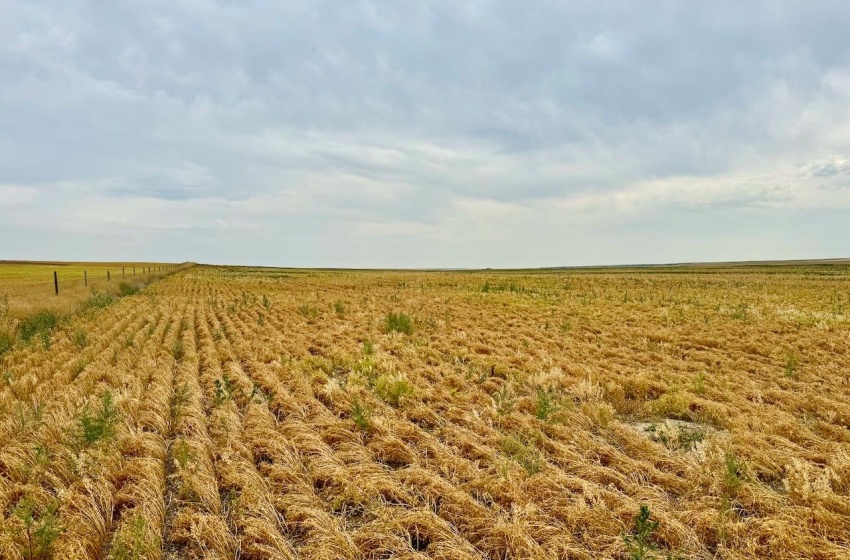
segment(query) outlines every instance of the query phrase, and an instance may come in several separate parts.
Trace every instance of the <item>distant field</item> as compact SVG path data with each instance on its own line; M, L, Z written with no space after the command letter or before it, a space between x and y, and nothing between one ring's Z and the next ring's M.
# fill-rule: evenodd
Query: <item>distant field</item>
M153 283L140 293L106 303L7 350L0 362L0 558L218 559L413 559L850 558L850 265L832 264L458 272L332 271L194 266Z
M90 295L92 289L115 291L121 281L136 282L147 282L153 275L164 273L178 266L174 264L138 262L50 262L0 261L0 298L8 297L13 313L19 314L38 309L46 308L58 310L67 309ZM59 296L55 295L54 272L56 272L59 285Z

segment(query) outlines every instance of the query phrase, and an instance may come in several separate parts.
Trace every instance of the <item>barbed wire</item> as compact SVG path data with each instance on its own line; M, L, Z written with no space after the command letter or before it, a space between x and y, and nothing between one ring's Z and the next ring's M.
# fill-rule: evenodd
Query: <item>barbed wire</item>
M35 295L55 294L56 285L66 290L72 290L76 288L93 288L113 285L118 282L135 279L147 281L156 276L160 277L172 274L183 269L186 265L178 265L164 270L155 270L127 274L126 271L118 271L98 269L96 277L88 276L84 274L80 277L69 279L57 280L51 275L42 282L21 283L5 281L0 283L0 297L6 295L10 297L17 297ZM58 295L62 295L62 289L60 289Z

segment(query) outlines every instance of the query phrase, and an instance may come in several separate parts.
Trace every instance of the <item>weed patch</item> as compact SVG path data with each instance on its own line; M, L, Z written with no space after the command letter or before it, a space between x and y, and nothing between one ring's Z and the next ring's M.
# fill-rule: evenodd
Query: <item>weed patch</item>
M16 505L13 512L13 516L20 525L20 530L13 532L13 537L24 558L28 560L45 560L53 557L53 548L56 540L63 530L58 513L58 502L51 502L47 507L40 507L30 495L24 495Z
M382 375L377 378L374 384L375 393L383 400L392 405L397 407L401 398L411 392L411 388L408 382L404 379L400 379L385 375Z
M115 429L119 419L119 413L113 402L112 392L106 391L101 395L100 406L93 415L86 406L79 421L80 436L83 442L89 445L94 444L102 440L111 440L115 435Z
M413 325L409 316L403 313L399 313L391 312L386 316L384 328L384 332L388 334L394 332L399 332L408 335L412 334L413 330Z
M22 340L27 343L37 336L43 339L50 336L51 332L59 325L59 317L55 312L44 310L28 316L21 320L19 328L19 332Z
M364 431L369 431L371 428L371 420L370 422L371 413L370 409L365 405L356 397L355 397L352 403L351 412L351 417L357 427Z
M121 297L125 297L135 295L137 294L142 290L138 287L130 284L126 282L120 282L118 290L118 295Z

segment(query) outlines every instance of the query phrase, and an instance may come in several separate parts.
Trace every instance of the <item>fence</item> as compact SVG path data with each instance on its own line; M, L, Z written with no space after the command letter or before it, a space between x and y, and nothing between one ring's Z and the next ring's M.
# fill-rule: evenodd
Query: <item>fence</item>
M81 288L95 288L99 286L108 287L114 281L118 282L135 279L148 280L153 276L173 273L187 267L189 263L179 264L126 266L111 268L96 268L92 270L52 270L52 277L39 282L20 283L16 282L0 282L0 292L12 297L34 295L46 295L52 293L58 296L62 293Z

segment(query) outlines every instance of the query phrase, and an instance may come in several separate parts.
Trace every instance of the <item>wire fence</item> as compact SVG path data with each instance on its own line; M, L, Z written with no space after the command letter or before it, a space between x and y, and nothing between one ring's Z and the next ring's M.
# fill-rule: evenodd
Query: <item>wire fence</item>
M111 268L96 268L90 271L86 270L64 271L58 269L50 272L43 281L22 283L6 280L0 280L0 294L16 297L53 294L57 296L68 291L75 291L81 288L91 288L106 287L124 281L141 280L147 282L151 277L171 274L187 267L188 263L181 264L130 266Z

